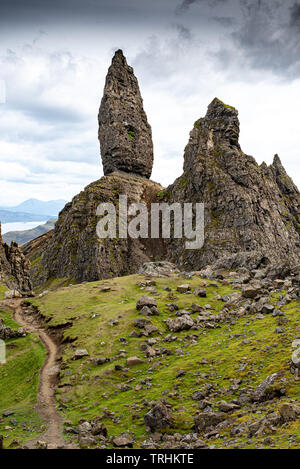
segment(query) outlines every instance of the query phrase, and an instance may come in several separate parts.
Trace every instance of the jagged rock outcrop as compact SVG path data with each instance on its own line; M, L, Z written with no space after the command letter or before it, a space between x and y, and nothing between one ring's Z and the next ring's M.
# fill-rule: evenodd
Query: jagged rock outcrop
M233 107L226 105L216 98L209 106L205 117L196 121L184 154L184 173L166 190L162 191L161 186L147 179L151 173L153 158L151 130L146 117L137 81L120 49L115 55L108 73L99 115L99 135L105 176L90 185L65 206L61 213L53 231L25 245L23 249L33 263L32 271L34 283L42 284L51 278L66 278L81 282L129 274L137 271L146 262L157 260L170 261L184 268L197 270L213 264L219 268L229 269L241 267L256 269L268 264L300 263L300 208L299 191L285 171L277 154L272 165L258 165L253 157L242 152L239 143L239 127L238 112ZM191 250L185 249L185 239L160 240L156 239L112 239L98 240L96 232L97 219L96 210L100 202L113 202L117 207L119 194L128 195L128 202L164 202L200 202L205 204L205 242L201 249Z
M258 260L259 265L270 262L276 263L284 261L300 262L300 202L298 189L287 175L277 155L275 156L273 164L268 167L264 162L260 167L253 157L242 152L239 143L239 127L238 112L232 107L226 105L216 98L209 106L206 116L196 121L190 134L190 138L184 154L184 173L165 191L165 199L169 202L203 202L205 206L205 244L200 250L186 250L183 240L172 239L169 244L169 259L190 268L201 268L224 257L230 269L230 256L235 264L238 258L247 263L249 256Z
M18 243L12 242L10 246L2 242L1 227L0 223L0 284L7 286L8 288L17 290L24 295L31 294L32 288L32 284L30 276L30 262L26 258L18 246Z
M117 170L137 174L147 178L151 176L153 161L153 153L152 132L143 108L143 101L140 92L138 82L131 67L127 63L122 51L118 50L113 57L112 62L107 74L105 86L98 117L99 123L99 136L104 174L107 175Z
M147 179L151 176L153 160L153 149L151 129L146 116L137 80L131 67L127 63L122 51L118 50L115 54L108 72L99 114L99 135L104 172L104 177L88 186L62 209L53 231L23 246L23 250L33 262L32 273L35 284L42 284L51 278L68 278L78 282L95 280L134 273L146 262L159 258L163 244L158 240L120 239L98 239L96 231L98 219L96 212L99 203L111 202L118 208L119 194L128 196L128 204L135 202L144 202L149 205L155 199L158 192L162 189L160 185Z
M105 202L111 202L118 208L119 194L125 194L128 198L128 204L135 202L144 202L149 205L156 197L157 192L162 189L160 185L142 177L120 172L115 172L89 185L69 203L65 207L60 214L53 231L39 238L37 243L33 241L23 247L28 256L32 261L32 277L35 284L42 284L51 278L65 278L72 279L78 282L90 281L135 273L146 262L160 256L162 248L159 240L135 239L98 239L96 231L98 219L96 211L99 204Z

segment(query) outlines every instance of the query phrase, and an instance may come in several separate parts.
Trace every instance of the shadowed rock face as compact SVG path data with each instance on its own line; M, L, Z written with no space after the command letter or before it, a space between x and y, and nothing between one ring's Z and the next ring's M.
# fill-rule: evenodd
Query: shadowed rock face
M205 206L205 243L202 249L195 251L184 249L183 240L171 240L169 246L169 258L175 262L190 268L201 268L223 257L235 259L237 254L244 253L245 263L250 259L258 259L257 263L290 261L299 263L300 257L300 204L299 191L285 171L277 154L274 158L273 164L268 166L264 163L259 166L253 157L243 153L238 142L239 132L238 112L230 106L226 105L216 98L209 106L205 117L196 121L190 134L190 138L184 154L184 173L167 190L168 202L203 202ZM226 261L230 269L230 262Z
M0 284L5 284L8 288L17 290L23 294L27 294L31 293L32 287L30 276L30 262L26 258L16 243L12 242L10 246L2 242L1 227L0 223Z
M68 278L80 282L120 276L137 272L145 262L159 258L163 248L159 240L143 239L98 239L96 229L99 218L95 213L99 204L105 202L111 202L118 208L119 194L126 194L128 198L128 204L135 202L142 202L149 206L152 201L156 201L156 195L162 188L159 184L138 176L117 171L89 185L69 203L65 207L61 212L53 230L45 235L24 245L23 250L33 263L32 270L32 277L35 284L42 284L51 278Z
M122 51L118 50L113 57L112 62L107 74L105 86L98 117L99 123L99 136L103 166L105 176L117 170L136 174L150 179L153 163L153 153L152 132L143 108L143 101L140 92L138 82L131 67L127 63Z

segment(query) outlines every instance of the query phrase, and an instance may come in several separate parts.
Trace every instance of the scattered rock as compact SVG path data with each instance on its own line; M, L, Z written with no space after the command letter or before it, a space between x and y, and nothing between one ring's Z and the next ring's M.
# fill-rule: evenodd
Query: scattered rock
M231 412L240 409L240 405L235 404L233 403L229 403L225 401L222 401L218 406L220 411L223 412Z
M134 323L134 327L140 328L141 329L145 327L146 325L150 325L151 323L150 321L144 318L139 318L135 319Z
M17 290L9 290L4 293L4 299L5 299L22 298L22 294Z
M252 400L255 402L261 402L272 399L276 396L279 396L284 395L284 390L280 384L274 385L278 377L278 373L273 373L260 383L259 385L252 394Z
M207 293L205 289L203 288L198 288L200 289L196 289L194 292L194 294L200 297L206 297L207 295Z
M160 402L156 402L153 407L144 417L144 423L152 432L172 426L172 418L169 410L166 405Z
M284 423L297 420L300 416L300 406L294 404L288 403L284 403L279 405L278 409L280 416L281 416Z
M226 414L222 412L204 412L202 413L198 413L194 418L195 430L199 433L206 431L212 427L214 427L226 419Z
M273 312L275 308L273 305L269 304L264 304L261 310L261 313L264 314L269 314L273 313Z
M89 356L89 354L87 350L85 349L77 349L74 353L72 357L72 360L75 360L80 359L84 357Z
M180 293L185 293L191 290L190 286L187 284L184 284L177 286L177 291Z
M134 356L132 357L127 358L126 362L127 366L131 367L134 366L144 363L142 362L144 361L139 358L135 356Z
M254 298L261 293L261 286L259 285L249 284L242 287L242 295L244 298L248 298L252 299Z
M169 318L166 320L166 324L169 330L173 332L176 332L190 329L194 324L194 322L192 318L188 315L184 314L185 315L175 318L176 319Z
M107 429L103 422L96 418L91 421L91 431L92 435L97 436L102 435L103 437L107 437L108 433Z
M117 437L112 437L112 439L111 440L115 447L127 447L132 448L135 441L131 436L126 433L124 433Z
M86 448L91 446L95 446L97 443L97 441L95 437L90 434L80 434L78 439L79 445L82 448Z
M141 310L143 307L147 307L151 308L153 306L157 307L157 303L155 299L151 297L144 295L140 297L136 304L136 306L137 310Z
M7 326L6 327L1 319L0 320L0 338L1 340L5 340L12 339L24 336L24 332L23 330L19 331L14 331L11 327Z
M155 262L148 262L144 263L142 267L139 271L139 274L144 274L148 276L161 277L168 277L173 274L179 272L179 270L176 265L170 262L164 261L159 261Z

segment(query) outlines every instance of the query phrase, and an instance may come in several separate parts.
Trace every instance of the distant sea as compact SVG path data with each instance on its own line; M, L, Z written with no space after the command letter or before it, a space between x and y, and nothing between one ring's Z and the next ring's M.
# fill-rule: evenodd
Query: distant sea
M47 220L46 221L28 222L20 222L1 224L2 230L2 234L4 234L11 231L22 231L34 228L40 225L45 224Z

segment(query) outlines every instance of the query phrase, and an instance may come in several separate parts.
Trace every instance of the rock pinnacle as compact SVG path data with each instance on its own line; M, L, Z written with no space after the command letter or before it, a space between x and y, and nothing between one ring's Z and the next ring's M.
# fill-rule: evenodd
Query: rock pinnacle
M126 59L121 50L117 50L113 58L111 66L109 67L98 117L99 125L99 136L104 175L107 175L117 170L136 174L148 178L151 176L153 161L153 153L152 132L145 113L137 79L134 74L133 68L128 65Z

